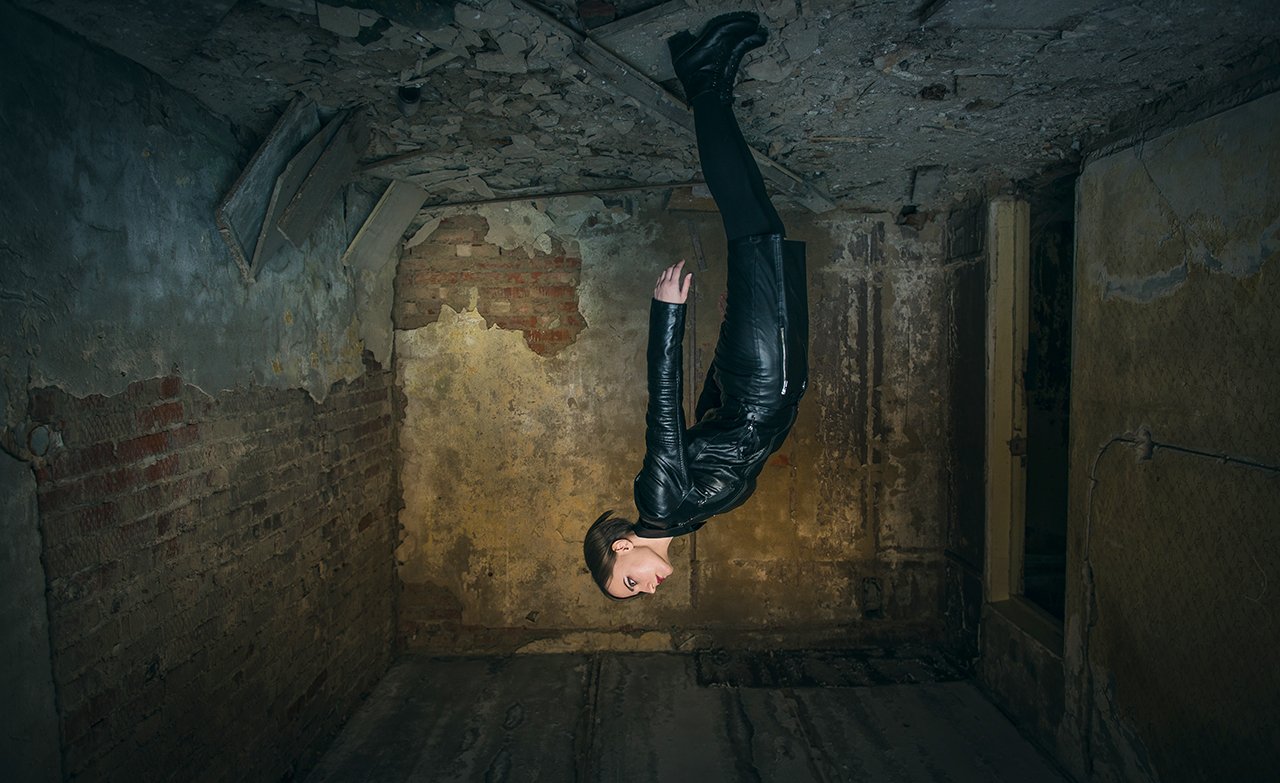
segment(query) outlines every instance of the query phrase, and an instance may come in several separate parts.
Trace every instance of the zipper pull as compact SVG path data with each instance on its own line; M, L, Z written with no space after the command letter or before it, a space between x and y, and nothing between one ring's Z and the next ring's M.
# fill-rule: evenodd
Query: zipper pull
M788 382L786 370L787 366L786 347L785 328L780 326L779 329L782 359L782 383L781 396L785 396L788 389Z

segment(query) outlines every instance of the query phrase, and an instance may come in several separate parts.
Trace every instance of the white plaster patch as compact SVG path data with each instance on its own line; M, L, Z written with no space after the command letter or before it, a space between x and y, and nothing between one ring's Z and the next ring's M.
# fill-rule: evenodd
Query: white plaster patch
M1103 300L1118 299L1140 303L1147 303L1171 295L1187 280L1189 268L1185 263L1176 267L1149 275L1124 277L1109 275L1104 265L1097 265L1092 270L1095 284L1101 288Z
M1280 122L1280 96L1271 95L1088 164L1080 180L1080 258L1102 260L1089 266L1089 277L1101 290L1102 299L1116 298L1145 303L1172 295L1189 279L1192 266L1239 279L1255 276L1280 249L1280 202L1270 184L1280 178L1280 158L1272 134L1264 131ZM1239 193L1257 194L1257 198L1241 199Z
M438 216L429 218L405 243L405 249L409 249L415 247L425 241L438 228L442 218Z
M602 215L608 211L603 201L598 196L569 196L549 200L546 210L548 216L554 220L559 232L563 235L569 235L576 236L579 230L589 217L593 215Z
M552 252L552 244L548 232L554 229L555 224L544 212L527 203L513 202L504 204L480 206L476 212L487 219L489 230L484 240L505 250L521 248L532 255L534 251L544 254Z

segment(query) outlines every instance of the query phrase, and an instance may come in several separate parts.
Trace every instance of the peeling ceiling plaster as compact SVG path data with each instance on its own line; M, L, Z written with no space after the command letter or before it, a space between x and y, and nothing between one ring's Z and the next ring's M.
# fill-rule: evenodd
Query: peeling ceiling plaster
M690 134L622 92L575 54L575 44L584 34L678 96L662 42L666 36L743 5L713 2L614 2L619 18L589 29L574 2L349 0L268 0L98 3L85 0L26 0L27 7L146 65L228 118L250 137L262 138L293 95L302 92L328 108L366 105L375 131L365 162L366 177L411 179L428 191L427 206L499 198L690 182L699 178ZM962 195L1073 162L1114 129L1113 119L1172 91L1202 89L1276 64L1280 21L1272 0L1123 2L1115 0L936 0L839 2L767 1L744 4L759 10L771 34L768 44L747 57L738 91L738 113L749 142L844 206L890 209L906 204L937 208ZM399 86L421 87L419 103L396 105Z

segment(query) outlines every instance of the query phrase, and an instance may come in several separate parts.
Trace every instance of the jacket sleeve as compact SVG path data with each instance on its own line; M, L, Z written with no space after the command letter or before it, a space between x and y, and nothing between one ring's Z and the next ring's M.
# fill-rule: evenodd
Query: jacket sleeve
M647 354L648 392L649 396L646 415L646 451L642 468L636 478L634 490L636 505L642 516L654 520L664 519L677 509L690 491L690 480L685 458L685 418L682 405L683 387L682 369L685 305L660 302L655 299L651 304L649 336Z
M716 380L715 373L716 368L713 360L703 384L702 390L696 405L694 421L700 423L707 413L721 406L721 391Z

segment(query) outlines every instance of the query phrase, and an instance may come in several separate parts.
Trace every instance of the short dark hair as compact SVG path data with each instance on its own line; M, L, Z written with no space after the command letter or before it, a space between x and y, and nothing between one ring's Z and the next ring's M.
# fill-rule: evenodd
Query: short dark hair
M615 600L622 600L608 592L607 585L612 575L617 556L612 547L614 542L634 532L635 524L625 518L612 516L614 511L608 510L598 517L590 526L586 532L583 543L584 558L594 581L605 596Z

